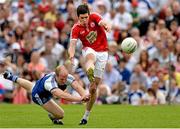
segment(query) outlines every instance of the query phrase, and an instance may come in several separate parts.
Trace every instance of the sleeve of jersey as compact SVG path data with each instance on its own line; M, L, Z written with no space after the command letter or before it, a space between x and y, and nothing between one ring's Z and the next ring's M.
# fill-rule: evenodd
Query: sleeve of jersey
M78 25L74 25L71 31L71 36L70 40L77 40L79 36L79 30L76 26Z
M68 74L67 81L67 85L71 85L75 80L75 78L70 74Z
M58 88L56 81L52 78L48 78L45 82L44 84L44 88L48 91L50 91L56 88Z
M98 14L96 13L92 13L91 16L92 20L96 22L98 24L102 21L102 17Z

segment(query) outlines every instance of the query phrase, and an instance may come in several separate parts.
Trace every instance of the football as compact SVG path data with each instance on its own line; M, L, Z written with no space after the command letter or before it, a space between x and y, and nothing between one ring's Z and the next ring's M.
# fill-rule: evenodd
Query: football
M124 52L129 54L135 52L137 48L137 43L135 39L131 37L127 37L129 38L126 38L122 41L121 46L122 51L124 51Z

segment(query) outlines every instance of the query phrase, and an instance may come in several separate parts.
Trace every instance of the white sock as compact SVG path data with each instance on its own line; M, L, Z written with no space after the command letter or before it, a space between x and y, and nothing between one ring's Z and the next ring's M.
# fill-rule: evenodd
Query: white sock
M90 113L91 112L86 110L84 114L83 119L87 120L89 116Z

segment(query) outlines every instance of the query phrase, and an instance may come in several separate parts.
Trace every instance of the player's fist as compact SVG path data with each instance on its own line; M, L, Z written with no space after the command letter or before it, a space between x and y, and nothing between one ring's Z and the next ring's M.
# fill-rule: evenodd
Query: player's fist
M111 25L107 23L104 25L105 30L108 32L112 31L111 30Z
M90 97L90 94L88 94L83 96L82 97L82 102L86 102L89 101Z

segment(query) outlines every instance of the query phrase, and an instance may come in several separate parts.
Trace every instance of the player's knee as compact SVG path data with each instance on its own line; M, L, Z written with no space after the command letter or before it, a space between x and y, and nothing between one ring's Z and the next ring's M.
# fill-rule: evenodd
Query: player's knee
M95 94L97 89L96 87L91 87L90 89L90 93L93 94Z
M61 113L56 114L56 118L61 119L65 118L64 117L64 111L59 112Z

